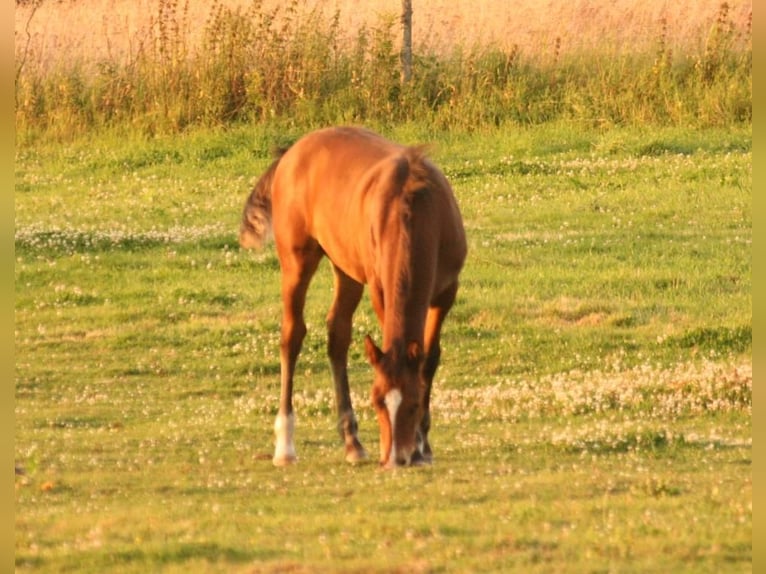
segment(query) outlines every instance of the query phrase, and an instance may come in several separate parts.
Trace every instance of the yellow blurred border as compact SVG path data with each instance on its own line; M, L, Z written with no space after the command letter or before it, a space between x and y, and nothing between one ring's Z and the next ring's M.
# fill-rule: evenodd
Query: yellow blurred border
M15 473L13 469L15 428L14 389L14 264L14 154L15 138L14 103L14 15L15 1L3 0L1 17L3 39L0 62L2 72L0 106L2 113L2 127L0 131L2 144L2 178L0 182L0 193L3 202L0 207L2 246L2 265L0 298L2 311L2 348L0 382L1 393L0 400L0 442L3 455L0 473L2 477L2 494L0 509L2 528L0 535L0 571L11 572L15 571L14 550L15 546L14 533L15 516L14 511L14 496Z
M762 160L766 151L766 134L764 130L764 112L766 108L766 77L763 72L766 52L766 21L761 17L766 1L754 2L753 37L753 198L753 239L752 250L753 266L753 422L753 508L753 541L763 540L766 533L766 515L762 510L765 505L764 484L766 484L766 459L763 454L766 441L766 410L764 406L765 389L759 388L762 373L766 372L766 339L763 334L766 315L762 288L766 285L766 268L759 246L764 245L764 223L766 219L766 198L763 193L766 182L766 166ZM766 572L766 546L762 543L753 543L753 572Z

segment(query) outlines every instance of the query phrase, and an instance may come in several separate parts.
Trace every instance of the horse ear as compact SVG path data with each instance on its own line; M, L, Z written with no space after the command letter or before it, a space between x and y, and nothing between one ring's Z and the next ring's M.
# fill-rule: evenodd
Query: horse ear
M365 348L367 356L369 361L373 366L377 366L383 357L383 353L381 349L376 346L370 335L365 336Z
M418 366L422 360L424 355L422 347L417 341L413 340L408 344L407 351L407 359L411 366Z

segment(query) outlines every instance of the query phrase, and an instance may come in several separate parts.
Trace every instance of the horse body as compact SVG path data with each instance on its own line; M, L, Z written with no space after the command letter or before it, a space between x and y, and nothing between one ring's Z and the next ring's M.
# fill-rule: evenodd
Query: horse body
M245 206L239 243L244 247L258 246L272 228L281 268L283 312L280 351L281 375L281 399L275 427L276 441L274 464L285 464L295 461L292 390L295 365L306 330L303 313L307 288L321 258L327 255L334 269L334 299L328 317L328 350L335 387L340 432L344 440L347 461L355 461L367 456L359 441L347 376L347 356L352 334L352 316L362 296L364 284L369 285L373 306L383 331L382 350L368 336L365 340L366 353L375 370L372 397L380 428L380 462L388 466L431 460L431 450L428 442L430 387L439 362L441 326L454 301L458 286L458 277L466 255L466 240L458 207L446 177L425 157L423 148L402 146L360 128L329 128L307 134L276 159L256 185Z

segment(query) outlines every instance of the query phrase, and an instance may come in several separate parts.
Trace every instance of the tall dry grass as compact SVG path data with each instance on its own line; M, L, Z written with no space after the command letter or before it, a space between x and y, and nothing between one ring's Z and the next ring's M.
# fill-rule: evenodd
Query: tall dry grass
M551 51L558 37L561 55L588 49L643 50L652 48L660 23L666 23L668 46L677 51L697 50L711 25L711 18L720 8L722 0L612 0L578 0L566 1L510 0L505 2L465 0L414 0L415 44L448 53L456 43L467 46L492 44L504 49L517 48L529 54ZM63 58L103 59L135 55L158 22L162 6L175 5L190 44L195 45L201 40L212 4L203 0L168 2L164 0L97 0L43 1L30 21L35 0L27 0L18 6L15 13L17 52L26 39L27 31L32 35L32 48L43 62L50 64ZM399 14L402 0L321 0L315 4L325 18L339 14L340 35L351 41L359 29L376 25L382 16ZM727 2L732 23L738 30L746 27L752 11L752 0L732 0ZM253 3L245 0L229 0L215 3L234 8L245 8ZM265 0L259 3L264 11L272 12L285 2L277 0Z
M102 126L128 125L149 132L184 129L187 125L250 121L287 121L304 126L345 121L386 122L417 120L444 127L510 122L534 123L559 118L604 122L724 124L751 118L751 2L710 0L614 0L479 2L438 0L414 3L415 81L403 87L398 81L399 0L292 0L286 4L275 0L134 0L24 0L16 9L17 130L23 137L42 134L66 136Z

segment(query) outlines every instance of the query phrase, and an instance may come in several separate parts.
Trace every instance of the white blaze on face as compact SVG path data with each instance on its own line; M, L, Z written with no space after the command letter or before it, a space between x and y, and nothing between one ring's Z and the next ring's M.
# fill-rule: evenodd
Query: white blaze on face
M386 395L384 400L389 416L391 431L391 446L388 463L392 465L396 464L396 453L395 430L397 412L402 400L402 395L400 389L391 389Z

